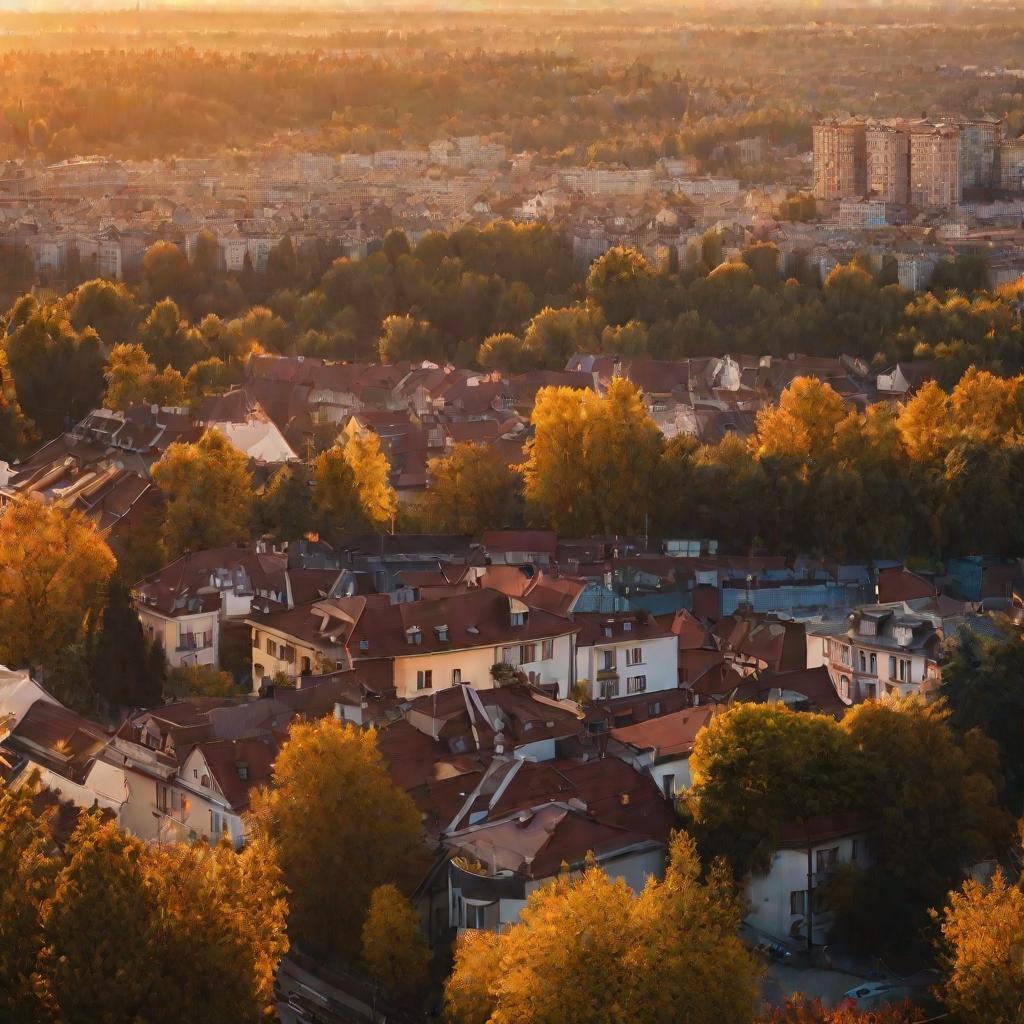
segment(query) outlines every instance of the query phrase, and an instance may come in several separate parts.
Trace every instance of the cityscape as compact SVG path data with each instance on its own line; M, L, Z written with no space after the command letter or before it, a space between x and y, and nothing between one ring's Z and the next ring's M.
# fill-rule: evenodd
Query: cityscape
M1024 1024L1024 10L1008 2L593 2L215 5L0 3L0 1023L101 1024L527 1024Z

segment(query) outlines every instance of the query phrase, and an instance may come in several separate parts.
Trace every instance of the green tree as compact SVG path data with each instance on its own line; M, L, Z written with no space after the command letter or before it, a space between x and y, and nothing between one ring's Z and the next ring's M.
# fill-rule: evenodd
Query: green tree
M477 361L483 369L508 375L521 373L533 367L534 353L526 349L523 340L510 332L487 336L477 352Z
M103 279L93 279L80 284L71 295L69 318L74 328L79 332L92 327L108 347L129 341L139 317L139 309L127 286L120 282L114 282Z
M154 365L149 359L142 345L137 344L118 344L113 347L108 358L106 375L107 387L104 405L109 409L125 411L129 406L145 402L151 388L156 369Z
M513 524L519 517L518 478L499 451L486 444L456 444L448 455L428 462L429 485L422 503L423 516L427 529L432 531L478 535L487 529Z
M158 241L148 248L143 257L143 276L152 298L156 300L168 298L180 301L190 296L195 284L193 271L182 249L173 243L166 241Z
M427 320L417 319L411 316L394 314L387 317L382 323L378 345L379 361L386 363L409 361L413 362L442 359L444 355L442 339L439 333Z
M308 471L302 466L287 464L275 472L258 503L258 517L261 530L272 533L278 540L293 541L301 538L311 531L314 522L312 493Z
M587 276L586 287L588 299L601 308L609 324L615 326L624 324L631 320L651 320L651 305L654 289L654 272L644 257L635 250L624 247L613 247L595 260Z
M235 543L248 537L252 494L252 482L246 458L217 429L211 428L195 443L175 442L169 446L162 457L152 468L152 479L166 498L163 538L167 554L172 558L187 550L203 550Z
M693 819L697 836L709 852L726 856L738 878L752 871L766 871L779 825L855 807L857 799L855 753L847 735L830 716L792 711L782 706L741 702L715 718L698 735L690 761L693 785L687 796L687 808Z
M18 400L14 378L9 368L5 351L0 347L0 459L7 461L13 460L23 455L28 447L36 438L35 426L24 414Z
M601 333L606 323L600 309L591 305L576 305L563 308L546 307L536 314L528 324L524 336L524 347L533 365L561 370L574 352L595 352L600 350Z
M362 959L370 975L382 988L389 997L403 1003L413 1003L422 999L427 979L430 956L415 909L393 884L388 883L375 888L371 894L366 919L362 928Z
M314 519L319 530L327 536L333 536L348 529L362 524L363 516L354 473L345 455L344 448L337 444L318 455L313 466L313 501Z
M124 583L115 578L109 584L107 602L103 610L98 633L89 660L89 673L95 690L112 706L151 707L161 703L164 673L155 670L141 624L130 599L130 595Z
M253 824L276 844L285 880L292 894L290 924L296 936L322 952L335 952L353 959L359 955L361 929L369 908L371 893L403 872L420 850L419 814L410 798L390 780L378 749L375 730L362 730L327 718L311 723L294 722L274 766L274 787L258 794L253 801ZM348 880L343 887L336 883L342 875Z

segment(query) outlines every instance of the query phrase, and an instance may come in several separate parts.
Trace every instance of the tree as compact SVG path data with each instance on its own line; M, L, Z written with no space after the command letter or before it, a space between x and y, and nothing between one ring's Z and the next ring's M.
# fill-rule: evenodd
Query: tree
M427 321L409 316L410 315L389 315L382 323L378 346L380 362L391 363L406 361L416 362L444 358L442 340L438 331Z
M32 501L13 502L0 517L0 663L16 666L24 664L52 668L63 651L94 627L105 602L108 582L115 568L115 559L91 522L76 510L66 511L58 506L44 506Z
M948 711L941 702L927 704L918 697L888 698L855 706L844 718L841 726L858 752L862 805L868 819L876 823L877 839L872 867L840 877L830 901L835 905L841 931L851 944L878 951L907 946L927 923L929 908L941 905L947 891L961 882L970 865L1000 849L1009 832L1009 821L997 805L998 759L991 741L974 731L959 744L948 724Z
M603 397L593 392L564 388L543 388L537 393L532 418L534 436L527 445L527 459L523 467L525 498L535 518L558 531L572 535L642 531L647 523L662 447L661 433L645 409L634 384L622 378L614 378Z
M963 1024L1019 1024L1024 1014L1024 893L1019 886L1008 884L1001 868L997 868L988 886L972 879L966 881L961 890L951 893L947 904L938 919L942 930L938 946L945 977L941 989L944 1003Z
M143 257L143 275L153 300L169 298L179 301L189 296L194 288L194 280L193 271L182 249L173 243L166 241L158 241L148 248Z
M397 511L397 496L390 482L390 466L387 458L381 449L379 437L374 431L353 432L344 446L344 457L351 469L362 512L368 522L376 529L390 526Z
M339 445L334 445L316 457L313 467L313 500L314 518L320 531L329 536L335 535L362 522L362 510L353 470L345 456L345 450Z
M478 535L487 529L513 523L518 517L518 478L499 451L484 444L467 443L455 445L447 456L430 460L428 464L429 485L423 500L423 518L429 531Z
M997 744L1006 784L1006 802L1015 813L1020 813L1024 790L1024 750L1020 741L1020 724L1024 719L1024 642L1016 635L1001 639L983 638L966 627L958 633L949 658L942 670L941 692L950 709L950 723L961 737L973 729L979 729Z
M79 285L72 294L69 315L71 323L78 332L89 327L93 328L108 347L127 341L131 336L139 316L139 310L129 290L123 283L94 278Z
M139 327L138 333L141 344L157 368L162 369L169 365L186 374L194 364L210 356L206 339L200 331L190 326L182 316L178 306L172 299L166 298L157 302Z
M389 997L403 1003L410 1003L423 994L430 957L415 909L393 884L387 884L376 887L371 894L367 916L362 929L362 958L370 975L382 988Z
M42 305L33 296L23 296L8 314L4 344L18 399L24 412L38 427L43 436L49 438L65 428L68 421L80 419L98 405L103 391L103 357L99 338L90 327L77 332L69 321L63 304Z
M641 893L634 895L622 879L613 880L592 864L575 880L566 873L530 895L517 923L500 933L467 933L457 945L454 968L446 987L447 1016L456 1024L482 1024L530 1020L542 1024L614 1024L623 1020L667 1024L681 1020L698 1024L726 1021L749 1024L754 1014L760 968L735 935L742 915L741 906L721 868L713 868L703 883L693 841L680 833L673 838L670 861L664 882L649 878Z
M237 696L238 688L232 675L213 666L196 664L180 666L171 670L168 677L168 689L180 698L199 697L220 697Z
M205 843L147 845L94 813L81 813L52 882L33 901L40 934L30 948L35 955L33 986L46 1012L33 1018L81 1024L130 1020L150 1024L166 1020L187 1020L202 1024L249 1024L269 1013L277 964L288 946L284 931L286 909L282 884L273 849L256 836L239 855L225 842L212 848Z
M790 457L803 461L820 463L830 452L837 427L846 414L842 399L832 388L815 377L796 377L784 391L777 406L765 406L757 413L757 432L750 442L759 456L774 455Z
M759 1019L759 1024L918 1024L926 1015L908 1002L898 1005L892 1004L868 1011L860 1011L848 1000L833 1009L827 1009L818 998L809 1000L799 994L788 999L784 1007L770 1010Z
M0 1019L13 1024L36 1024L42 1016L32 978L37 953L44 941L38 915L39 907L49 894L59 865L53 853L47 818L37 814L32 807L32 788L25 787L15 790L4 787L0 789Z
M154 365L149 359L141 344L115 344L109 355L106 372L107 388L104 404L109 409L125 411L129 406L145 402L151 388L156 369Z
M173 442L152 469L153 481L166 497L166 505L163 536L167 553L172 558L187 550L203 550L235 543L248 538L251 500L251 477L246 459L216 428L209 428L196 443Z
M5 351L0 347L0 458L9 461L20 457L36 437L35 426L24 414L18 400L14 378L10 371Z
M596 259L592 265L587 277L586 288L588 298L602 310L609 324L615 326L624 324L631 320L651 320L650 304L653 292L654 272L644 257L634 249L623 247L613 247Z
M95 690L112 706L151 707L161 703L164 674L155 670L141 624L132 604L128 590L124 583L114 578L109 585L106 605L103 610L100 626L90 658L89 672Z
M698 735L690 760L693 785L687 797L687 808L694 821L696 834L709 853L726 855L737 877L767 868L778 826L855 806L855 755L847 736L831 716L791 711L783 706L742 703L715 717Z
M336 952L353 959L359 954L360 935L374 889L393 880L419 851L419 814L410 798L392 783L377 747L375 730L362 730L328 718L309 723L294 722L274 765L274 786L253 798L253 820L258 833L267 835L277 847L284 878L292 894L290 925L297 937L322 952ZM340 877L347 878L344 886L337 884Z
M510 332L487 336L477 352L477 361L483 369L508 375L521 373L531 368L535 360L535 353L526 348L522 339Z
M563 308L546 307L536 314L528 324L524 336L524 348L529 353L531 364L542 367L561 369L575 352L595 352L600 350L601 333L606 323L599 307L588 305L577 305Z
M112 821L102 825L97 815L84 814L72 838L71 852L56 879L52 896L41 905L40 919L44 938L36 969L42 977L46 1003L52 1007L54 1016L71 1024L93 1024L97 1021L147 1019L155 1008L153 959L159 945L160 913L148 890L144 861L145 846L141 841L121 832Z
M277 540L293 541L304 537L313 528L313 502L308 471L303 467L286 464L274 474L259 501L258 514L261 529L274 535Z

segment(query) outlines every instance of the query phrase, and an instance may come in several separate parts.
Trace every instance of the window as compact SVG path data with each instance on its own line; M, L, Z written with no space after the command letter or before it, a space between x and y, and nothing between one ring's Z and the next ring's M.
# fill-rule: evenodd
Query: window
M626 662L627 666L632 666L640 664L643 662L643 653L641 648L633 648L627 649L626 656Z
M815 857L816 861L816 871L819 873L825 873L834 870L838 860L839 847L825 849L816 851Z
M662 779L662 788L664 797L668 800L673 800L675 793L675 774L665 774Z
M871 653L870 656L869 663L870 667L869 670L872 675L877 675L877 657L875 653Z
M265 648L267 654L273 657L277 657L277 646L276 642L268 637L266 640Z
M525 613L521 612L511 612L511 626L516 627L524 625L525 619Z
M859 852L860 840L855 838L851 840L851 853L850 857L851 861L857 861L859 856Z
M790 914L793 916L806 916L806 890L798 890L790 892Z
M206 788L210 788L210 780L208 775L204 774L200 781L201 786Z
M531 663L536 661L536 644L524 644L520 646L520 663L523 664Z
M648 704L648 714L653 717L660 716L662 712L662 702L660 701L655 701Z
M898 668L899 672L899 678L900 682L909 682L911 679L911 661L908 659L900 659Z
M193 774L194 778L198 778L198 769L193 769Z
M432 670L419 670L417 673L417 681L416 686L417 690L432 689Z
M618 696L619 684L617 679L600 680L600 695L602 699L606 699L613 698Z
M519 647L506 647L502 649L502 663L506 665L514 666L518 665L518 661Z
M627 694L634 694L644 692L646 689L647 683L645 674L640 676L627 677Z
M873 683L867 683L865 686L865 695L866 699L875 699L877 695L877 684Z
M602 671L610 671L615 669L615 652L612 650L606 650L602 652Z
M215 811L211 809L210 812L210 831L211 837L216 836L222 831L221 823L221 815L219 811Z
M460 668L453 668L451 675L451 682L453 686L461 684L462 680Z
M281 646L280 655L281 660L293 663L295 659L295 654L296 654L294 646L285 644Z
M889 679L896 679L896 659L894 656L890 656L888 660L889 664Z
M849 698L850 694L850 679L846 676L842 676L840 679L840 684L839 688L841 697Z
M867 672L867 661L866 652L860 649L859 654L859 667L861 672Z
M541 660L551 660L554 656L554 641L550 639L542 641L542 649Z
M254 630L252 632L252 647L255 649L260 649L260 644L259 635L258 631Z
M168 786L161 784L157 784L156 791L156 800L158 811L167 812L169 804L168 797Z
M622 623L622 627L624 632L630 632L632 629L632 621L627 620Z

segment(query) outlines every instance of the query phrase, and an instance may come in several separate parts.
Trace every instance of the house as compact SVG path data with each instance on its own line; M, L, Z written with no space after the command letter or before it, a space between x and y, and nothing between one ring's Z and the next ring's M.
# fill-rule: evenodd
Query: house
M579 629L576 644L576 679L588 686L588 697L593 700L612 700L622 697L678 688L678 640L670 627L644 612L614 613L576 613L573 618Z
M391 664L393 686L399 699L466 682L479 690L494 687L503 672L510 681L518 675L564 699L574 683L575 637L578 627L565 617L485 586L439 599L393 603L385 596L331 598L280 611L265 602L256 602L247 623L252 629L253 685L280 672L293 678L318 666L348 668L370 659L384 659Z
M941 615L935 612L919 612L907 602L857 607L845 621L823 623L808 629L808 667L826 667L841 697L855 703L892 693L902 696L928 691L938 684L940 673L940 658L944 634Z
M557 535L551 531L505 530L485 531L481 538L481 543L492 564L501 565L517 565L528 564L538 567L548 566L556 557Z
M607 749L609 756L618 757L638 770L649 774L663 794L666 800L673 801L677 794L689 788L692 784L689 761L697 735L722 708L714 704L708 706L687 708L634 724L612 729Z
M888 399L898 401L905 401L925 383L936 380L937 364L929 361L898 362L877 375L875 384L879 400Z
M638 892L649 877L661 875L674 815L650 779L616 759L582 764L557 762L539 765L509 760L497 761L465 803L468 813L459 817L460 825L447 833L442 843L449 859L447 865L449 925L459 930L469 928L497 930L516 921L529 895L567 867L572 871L581 871L589 855L613 878L620 878Z
M207 396L201 400L195 414L196 421L204 427L217 429L237 450L255 462L272 464L297 461L298 457L278 427L267 414L260 403L244 387L236 387L220 395Z
M870 832L861 814L847 812L820 816L798 823L787 823L780 828L767 872L752 875L747 882L746 897L751 910L745 922L759 934L783 943L798 941L803 945L824 945L832 922L832 914L820 902L817 893L844 864L867 868L871 860Z
M133 601L148 640L161 642L171 667L199 665L219 667L223 631L230 623L241 624L250 612L254 599L262 599L284 610L328 595L342 574L339 570L290 568L288 553L268 550L261 544L248 547L227 547L185 554L135 585L132 592Z
M806 637L804 624L775 614L749 611L737 611L720 619L712 628L712 633L718 640L726 662L743 674L766 670L779 671L801 669L806 666Z

